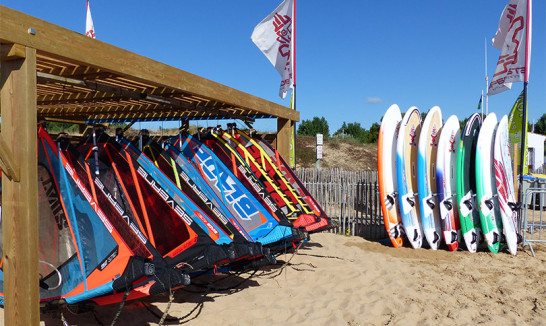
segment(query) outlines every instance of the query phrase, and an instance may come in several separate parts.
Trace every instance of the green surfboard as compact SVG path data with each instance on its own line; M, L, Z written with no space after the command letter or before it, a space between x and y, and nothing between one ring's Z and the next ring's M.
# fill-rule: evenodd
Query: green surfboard
M481 226L479 210L476 199L476 171L475 167L476 159L476 149L479 131L482 123L481 114L475 113L469 119L466 124L462 134L458 150L457 163L457 194L459 214L461 225L461 229L466 247L470 252L476 252L483 237Z

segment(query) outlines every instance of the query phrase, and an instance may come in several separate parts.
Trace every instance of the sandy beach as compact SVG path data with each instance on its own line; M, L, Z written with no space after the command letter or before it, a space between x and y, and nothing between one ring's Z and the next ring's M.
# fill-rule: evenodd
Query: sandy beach
M164 325L182 324L187 325L446 325L484 324L489 325L543 325L546 321L546 247L534 246L536 257L532 257L529 251L519 251L517 257L506 253L492 254L484 251L474 254L464 251L454 252L404 248L396 249L377 242L371 242L358 237L322 233L313 235L310 242L301 246L295 255L288 254L278 257L279 265L240 275L203 276L194 280L200 284L176 291ZM127 303L121 313L116 325L157 325L168 305L169 297L165 294ZM76 315L64 309L63 314L69 325L110 325L119 307L115 305ZM60 313L41 315L42 325L62 325Z

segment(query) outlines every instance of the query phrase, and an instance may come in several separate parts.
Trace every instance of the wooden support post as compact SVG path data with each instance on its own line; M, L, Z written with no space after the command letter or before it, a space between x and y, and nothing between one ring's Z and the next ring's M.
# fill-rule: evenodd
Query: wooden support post
M276 144L276 148L280 155L287 161L289 160L290 150L290 137L293 127L293 121L281 118L277 118L277 131Z
M2 220L3 254L5 325L39 325L40 320L39 309L38 237L38 200L37 177L37 128L36 91L36 49L25 47L21 52L21 46L13 45L13 51L1 51L10 55L3 55L0 67L1 85L0 100L2 122L1 127L1 134L7 146L4 151L11 155L11 160L19 172L19 183L4 174L2 178ZM2 44L3 49L11 46Z

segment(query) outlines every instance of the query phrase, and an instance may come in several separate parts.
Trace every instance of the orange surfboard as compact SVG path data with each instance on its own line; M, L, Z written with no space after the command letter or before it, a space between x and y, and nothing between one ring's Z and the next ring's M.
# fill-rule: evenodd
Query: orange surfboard
M402 118L400 108L395 104L390 106L382 120L378 140L378 179L381 203L385 226L390 239L395 248L403 246L403 229L397 193L396 152L398 131Z

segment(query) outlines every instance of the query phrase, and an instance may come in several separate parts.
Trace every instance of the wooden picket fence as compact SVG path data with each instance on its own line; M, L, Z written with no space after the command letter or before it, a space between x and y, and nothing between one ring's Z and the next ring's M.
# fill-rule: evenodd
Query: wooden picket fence
M375 240L388 238L385 228L379 198L379 190L377 180L377 171L345 171L341 169L321 169L297 168L296 173L300 179L329 216L339 222L341 227L331 232L361 236L370 240Z

